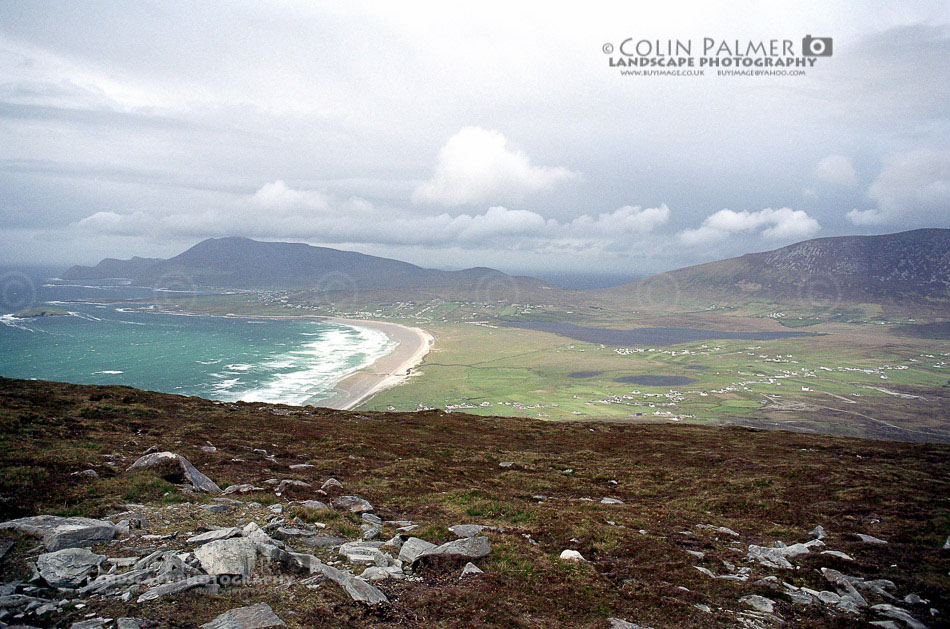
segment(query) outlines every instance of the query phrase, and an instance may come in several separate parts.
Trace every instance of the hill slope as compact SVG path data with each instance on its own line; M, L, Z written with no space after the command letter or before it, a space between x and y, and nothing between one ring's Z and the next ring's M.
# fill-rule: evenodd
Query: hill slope
M74 266L63 275L63 279L100 279L122 277L144 286L160 286L188 284L204 287L240 288L308 288L331 291L365 291L425 288L430 289L477 289L485 284L502 282L529 289L541 287L544 283L533 278L513 277L490 268L473 268L455 272L429 269L396 260L300 243L260 242L246 238L231 237L205 240L173 258L154 260L135 258L125 261L106 259L94 267Z
M771 251L747 254L740 257L693 266L650 277L603 292L616 295L628 295L650 289L652 299L661 300L660 291L712 298L760 298L781 301L846 301L876 303L885 301L906 302L947 302L950 298L950 229L921 229L885 235L834 237L809 240Z
M950 447L699 426L552 422L443 413L360 413L260 404L224 403L117 387L93 387L0 378L0 520L38 514L79 515L141 524L92 549L103 556L140 558L146 567L166 550L165 571L195 570L193 533L255 522L302 558L312 557L358 574L368 565L358 559L344 561L330 535L353 541L370 520L343 508L317 508L303 499L331 504L342 494L366 498L383 522L379 540L413 536L437 544L457 539L446 527L467 522L495 527L477 533L490 542L490 554L474 560L485 573L459 578L462 562L430 562L413 568L413 578L370 581L389 601L372 607L355 602L338 584L258 558L250 581L223 586L217 595L196 590L135 602L149 582L115 580L119 589L65 593L25 584L6 586L8 604L25 604L34 596L52 598L54 610L39 619L31 613L13 622L65 627L90 615L109 618L132 616L156 621L158 626L195 627L230 609L264 602L292 627L418 626L423 627L543 626L606 627L610 616L657 628L745 626L855 627L887 617L878 604L894 605L935 626L950 613L950 551L940 549L947 536ZM162 470L131 470L130 464L150 448L178 452L221 487L248 485L225 500L181 487ZM7 538L15 544L0 560L4 582L29 578L37 540L0 529L0 549ZM838 594L852 591L823 567L849 575L866 605L835 604ZM787 556L796 569L771 567L747 555L755 547ZM754 594L775 602L771 615L755 612L744 597ZM586 560L579 563L558 559L564 549L577 550ZM343 488L318 489L330 476L340 480ZM819 523L828 533L820 543L809 532ZM776 541L809 543L789 549L771 548ZM394 557L401 540L378 550ZM887 544L863 542L857 534L871 534ZM910 593L927 600L923 603L903 602ZM277 487L267 479L300 481ZM117 595L128 587L131 597L126 603ZM408 519L418 528L400 532ZM821 601L803 589L822 591Z

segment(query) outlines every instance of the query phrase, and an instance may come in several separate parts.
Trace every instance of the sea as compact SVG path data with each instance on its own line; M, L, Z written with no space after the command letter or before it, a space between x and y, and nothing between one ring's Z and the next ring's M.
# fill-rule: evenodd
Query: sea
M160 313L163 300L187 298L187 291L159 291L126 285L120 282L72 283L54 279L30 278L22 273L8 274L0 280L6 314L0 314L0 376L88 384L128 385L138 388L218 400L319 405L335 397L337 383L351 373L368 366L392 350L396 345L386 334L378 330L316 320L280 320L251 317L195 316ZM46 306L69 312L66 316L15 318L9 311Z

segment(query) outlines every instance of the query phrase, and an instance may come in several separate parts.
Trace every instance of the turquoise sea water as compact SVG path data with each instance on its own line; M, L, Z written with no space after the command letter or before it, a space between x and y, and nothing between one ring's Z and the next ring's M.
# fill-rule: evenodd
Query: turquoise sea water
M35 305L48 305L72 313L68 316L19 319L0 314L0 376L60 381L85 384L123 384L139 388L230 401L242 400L294 404L319 404L334 396L334 385L345 376L373 362L393 349L392 340L381 331L316 321L169 315L138 310L144 305L116 305L108 302L117 298L147 298L153 293L129 287L70 286L48 283L39 288ZM99 298L98 304L74 301Z

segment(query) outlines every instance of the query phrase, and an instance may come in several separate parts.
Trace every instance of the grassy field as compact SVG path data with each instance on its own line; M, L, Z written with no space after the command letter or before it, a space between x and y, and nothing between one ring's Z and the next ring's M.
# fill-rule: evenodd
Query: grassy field
M939 550L950 530L950 450L944 445L868 441L774 431L678 425L554 422L433 411L415 414L348 412L239 403L227 404L118 387L95 387L0 379L0 519L43 513L101 517L124 510L131 501L159 514L142 533L183 537L203 527L228 524L233 517L198 508L212 498L188 495L149 472L128 473L128 465L150 446L181 453L223 487L244 482L266 487L265 478L299 479L314 488L280 498L270 490L238 497L263 504L285 503L291 518L326 523L328 532L351 538L359 529L359 519L340 512L303 513L288 500L319 497L314 489L331 475L344 483L345 491L368 499L384 519L409 519L420 526L412 534L436 543L452 539L445 527L463 522L490 525L491 554L479 562L486 574L460 581L457 566L432 566L413 580L376 582L392 603L372 608L355 603L330 583L311 590L295 580L285 586L228 587L215 597L191 592L138 605L114 598L90 599L83 610L70 606L44 623L66 626L89 615L145 617L169 627L194 627L233 607L265 601L291 626L548 627L605 627L610 616L654 627L736 627L747 610L740 598L755 593L776 600L775 614L793 627L857 627L880 618L867 608L850 615L825 605L801 605L757 579L775 574L797 587L829 589L818 568L829 567L863 578L893 580L898 598L913 593L929 601L924 607L899 604L939 624L950 612L950 554ZM804 541L817 523L828 529L827 547L849 554L853 562L815 552L795 559L798 570L775 571L744 559L748 544ZM26 576L36 541L3 531L0 536L17 542L0 566L7 580ZM94 548L109 555L143 552L175 542L135 537ZM749 567L746 580L710 579L697 566L722 574ZM580 552L588 561L578 564L557 558L566 547ZM886 545L863 544L854 534L866 533L888 540ZM263 516L251 509L239 512L263 525ZM705 525L730 527L737 536L706 529ZM599 504L602 497L618 498L623 504ZM95 469L98 479L75 473Z
M950 381L950 344L888 335L882 326L826 324L809 328L821 336L764 341L710 341L663 347L619 347L577 342L557 335L490 325L454 324L427 327L436 337L435 349L427 356L418 376L405 385L379 394L363 406L372 410L415 410L418 406L458 409L477 414L501 414L556 419L646 419L673 421L749 423L764 426L775 425L861 436L875 436L913 440L950 440L946 403L947 386ZM694 382L676 386L650 386L616 382L621 378L645 375L687 377Z

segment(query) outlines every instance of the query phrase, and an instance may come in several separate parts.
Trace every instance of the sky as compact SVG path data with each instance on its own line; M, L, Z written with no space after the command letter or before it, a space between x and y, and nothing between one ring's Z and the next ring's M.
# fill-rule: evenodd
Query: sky
M483 265L523 274L640 276L818 237L892 232L922 227L950 227L950 6L945 2L601 2L561 8L549 3L241 2L4 2L0 3L0 265L95 263L103 257L171 256L207 237L238 235L265 240L301 241L452 269ZM749 42L791 40L799 58L804 37L833 38L832 54L795 73L725 76L710 67L701 75L626 75L612 64L634 45L661 50L669 40L690 41L699 64L705 37L730 49L715 58L731 57Z

